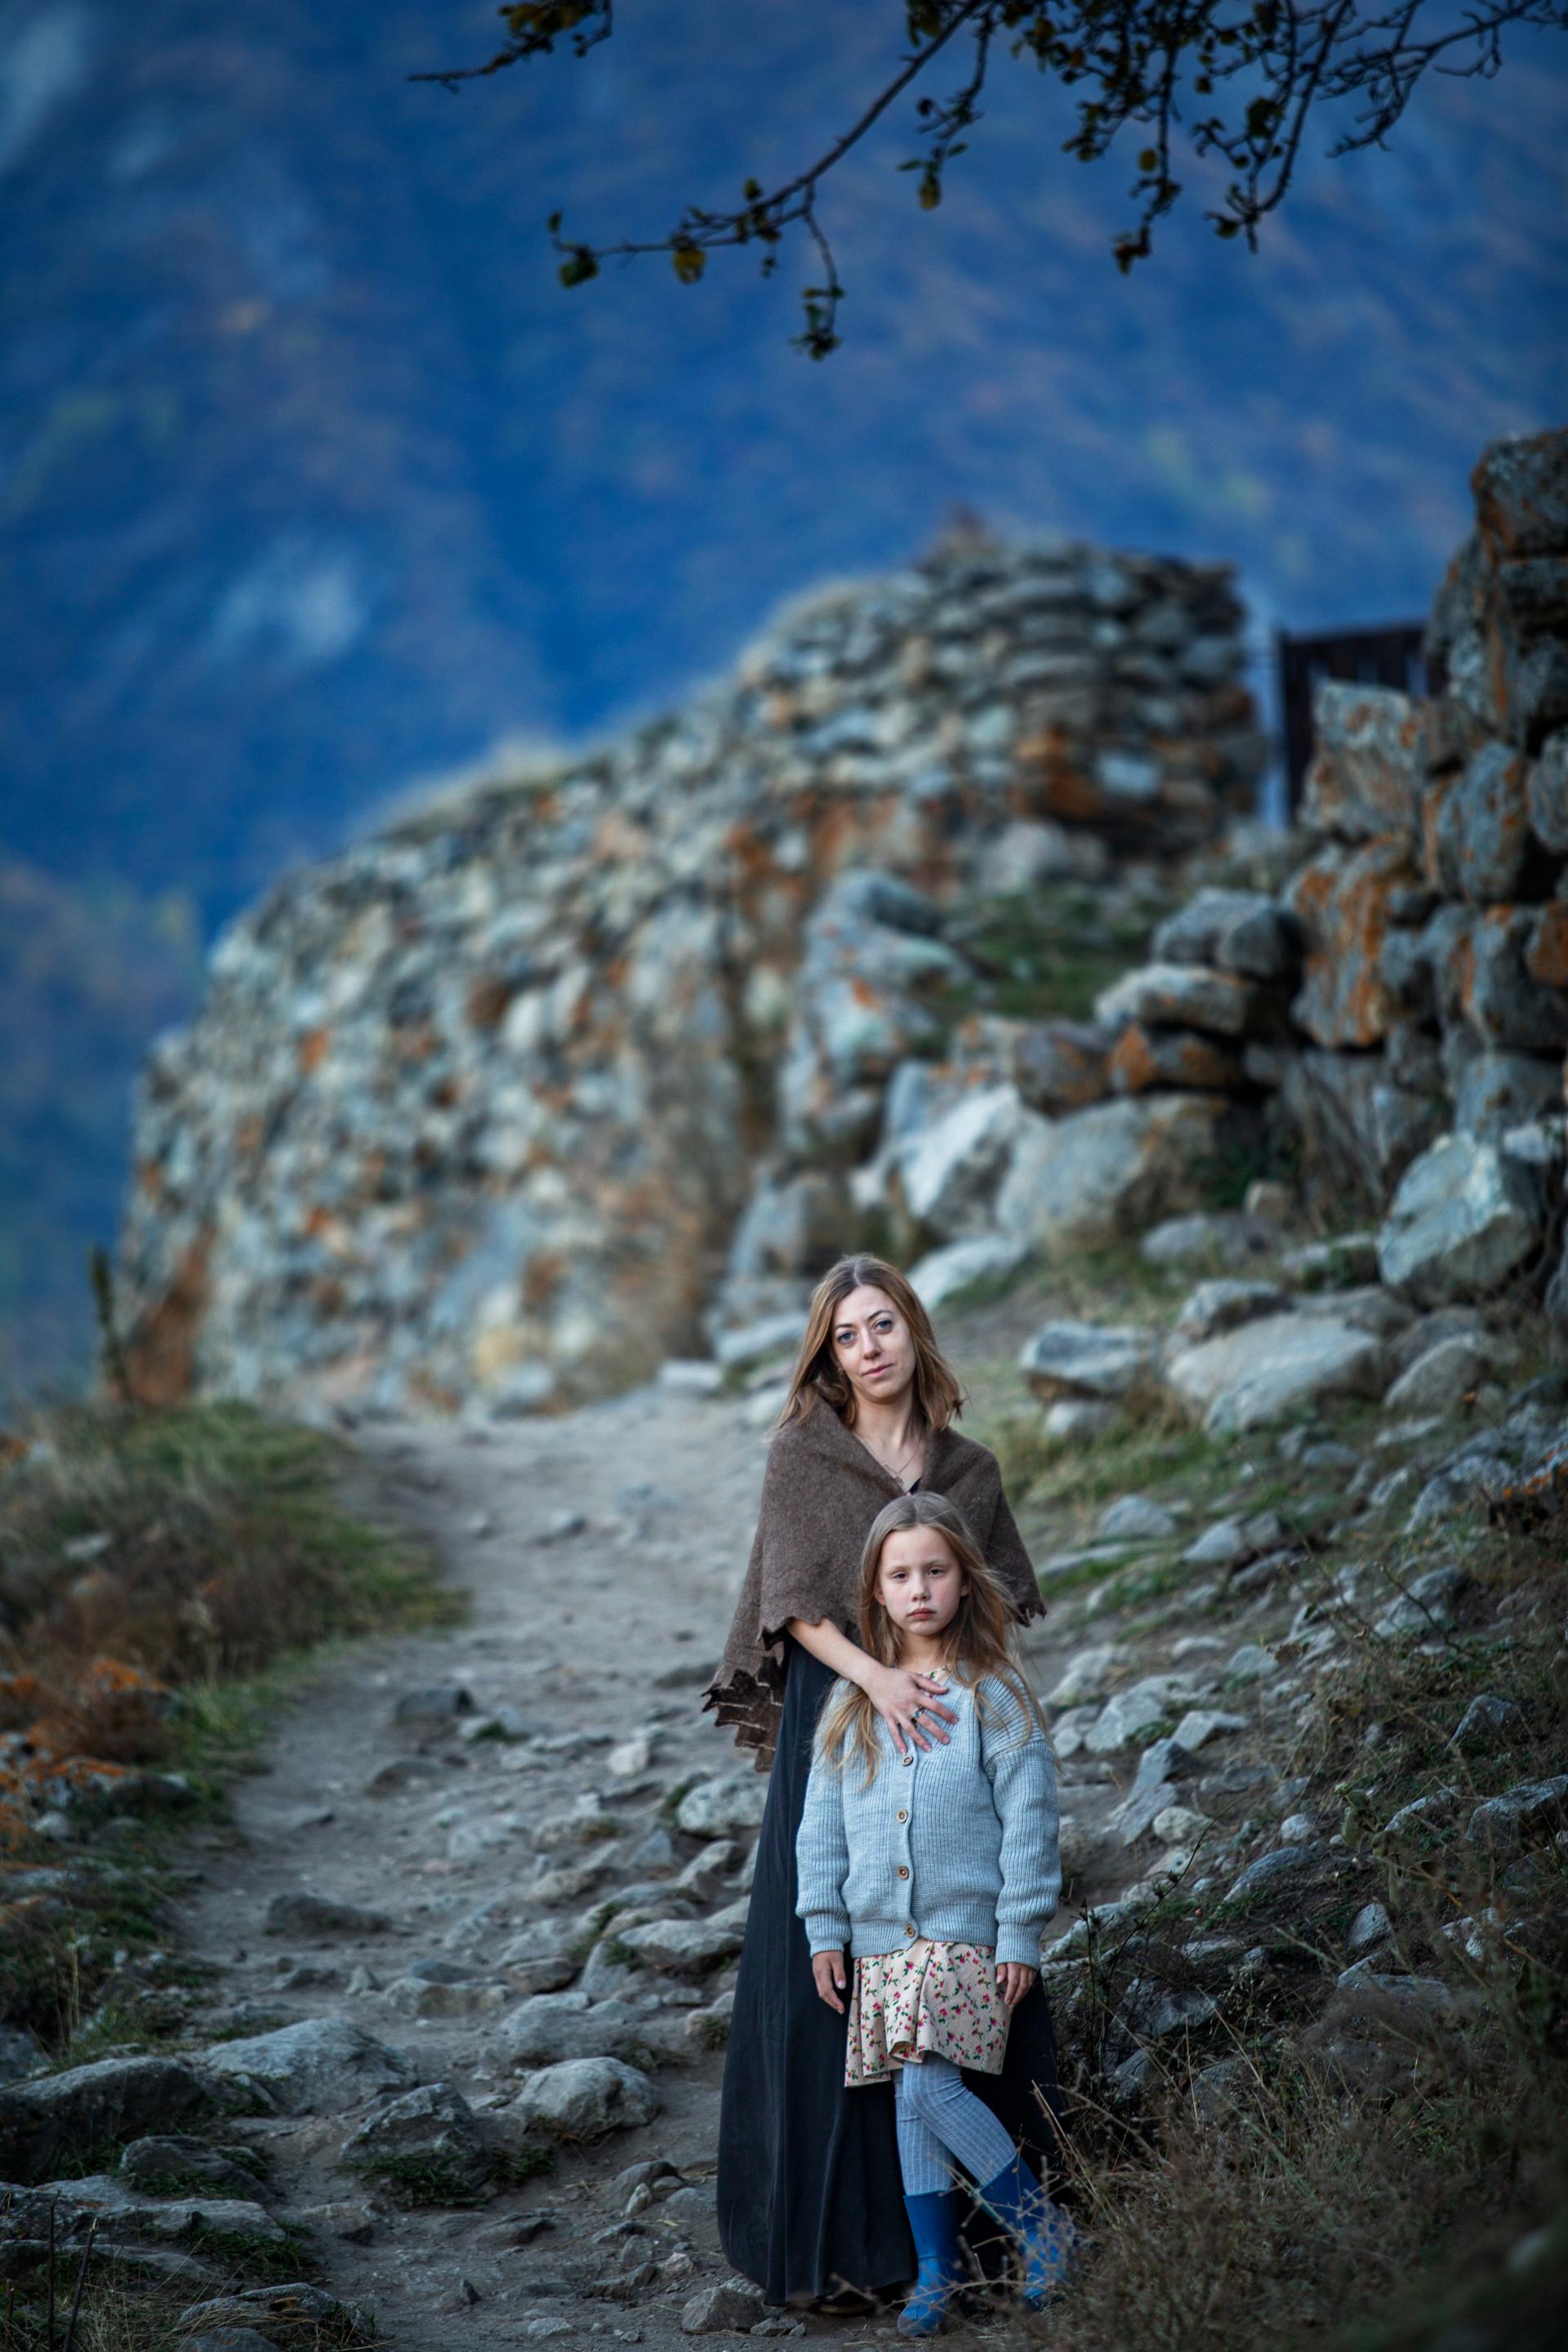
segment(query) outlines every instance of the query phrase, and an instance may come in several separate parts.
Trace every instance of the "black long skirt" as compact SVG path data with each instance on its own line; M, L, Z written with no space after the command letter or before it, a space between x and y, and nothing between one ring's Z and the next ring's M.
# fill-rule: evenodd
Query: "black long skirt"
M803 1810L816 1718L834 1676L793 1641L789 1645L783 1717L758 1844L755 1880L739 1969L722 2091L717 2182L718 2221L727 2259L773 2303L803 2302L854 2291L878 2298L912 2278L916 2265L903 2206L891 2084L845 2086L846 2021L816 1993L805 1925L797 1916L795 1843ZM1048 2174L1056 2084L1055 2043L1047 2003L1038 1983L1015 2011L1000 2076L964 2071L965 2084L990 2105L1043 2179ZM995 2227L971 2211L970 2244L984 2269L995 2265Z

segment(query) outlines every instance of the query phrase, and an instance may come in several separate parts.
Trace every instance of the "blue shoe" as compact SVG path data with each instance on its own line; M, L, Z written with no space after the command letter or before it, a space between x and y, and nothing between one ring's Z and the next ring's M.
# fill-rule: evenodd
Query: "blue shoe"
M1048 2198L1022 2157L975 2192L977 2201L1008 2230L1017 2242L1022 2270L1022 2299L1027 2309L1041 2310L1069 2279L1079 2257L1079 2233L1069 2216Z
M904 2200L919 2263L916 2286L897 2322L897 2334L908 2337L923 2337L942 2332L966 2284L966 2275L958 2232L959 2195L950 2190L907 2196Z

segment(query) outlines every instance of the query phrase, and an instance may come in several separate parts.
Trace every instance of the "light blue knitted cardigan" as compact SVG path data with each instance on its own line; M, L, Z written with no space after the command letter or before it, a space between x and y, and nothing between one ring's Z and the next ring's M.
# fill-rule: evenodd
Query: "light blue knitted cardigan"
M849 1752L841 1769L815 1754L796 1845L798 1901L812 1951L850 1949L855 1958L900 1950L919 1938L994 1946L996 1959L1038 1966L1042 1929L1056 1908L1060 1890L1058 1801L1053 1755L1047 1738L1004 1682L989 1675L972 1689L953 1676L944 1702L958 1714L948 1741L900 1758L885 1723L876 1720L880 1761L868 1789L858 1753Z

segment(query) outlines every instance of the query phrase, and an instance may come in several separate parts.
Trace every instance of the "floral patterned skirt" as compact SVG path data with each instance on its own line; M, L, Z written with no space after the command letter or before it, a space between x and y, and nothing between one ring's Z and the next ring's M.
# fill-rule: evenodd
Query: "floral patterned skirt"
M846 2081L848 2087L886 2081L892 2068L932 2053L985 2074L1002 2073L1010 2018L996 1976L993 1948L920 1938L904 1949L856 1959L848 2012Z

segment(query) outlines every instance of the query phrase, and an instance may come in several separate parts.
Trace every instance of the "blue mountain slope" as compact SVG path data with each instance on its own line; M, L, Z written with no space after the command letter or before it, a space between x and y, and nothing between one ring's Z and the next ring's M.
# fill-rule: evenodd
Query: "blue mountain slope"
M0 0L0 843L68 888L107 874L145 895L186 892L210 925L289 861L334 844L405 780L471 756L503 729L574 736L674 697L727 660L777 598L819 578L900 561L962 502L998 521L1237 559L1256 608L1295 622L1418 613L1466 517L1464 476L1485 438L1559 420L1568 282L1567 72L1550 39L1524 45L1496 84L1434 84L1388 154L1310 166L1259 257L1215 242L1189 202L1130 281L1109 260L1125 173L1064 158L1065 99L1005 60L941 213L923 216L894 164L910 146L907 114L845 167L826 205L847 285L845 350L819 367L791 352L804 249L767 286L736 256L686 289L657 261L563 294L542 228L555 204L578 235L662 226L686 196L722 198L820 146L883 70L900 12L881 0L643 0L589 61L559 58L448 96L405 81L410 68L481 54L496 29L489 4L280 0L229 14L203 0Z

